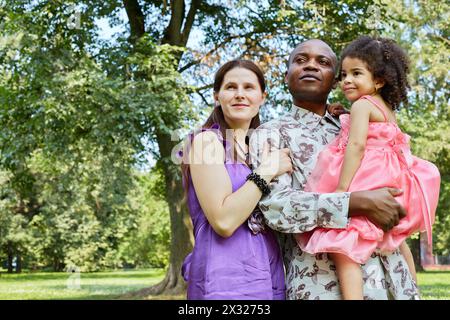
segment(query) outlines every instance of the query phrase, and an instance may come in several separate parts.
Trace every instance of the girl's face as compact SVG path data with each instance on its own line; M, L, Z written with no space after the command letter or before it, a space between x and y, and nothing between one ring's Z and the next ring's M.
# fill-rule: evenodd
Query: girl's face
M361 60L357 58L346 57L342 62L341 75L341 81L340 85L346 97L349 101L353 102L357 100L361 97L365 95L371 95L375 94L377 90L383 86L382 82L378 81L374 79L372 74L367 67L366 63Z
M214 94L215 101L218 101L222 108L226 122L233 128L238 127L246 126L250 125L251 119L256 116L259 111L260 106L264 103L265 99L266 93L263 93L256 74L248 69L236 67L230 70L226 73L219 91Z

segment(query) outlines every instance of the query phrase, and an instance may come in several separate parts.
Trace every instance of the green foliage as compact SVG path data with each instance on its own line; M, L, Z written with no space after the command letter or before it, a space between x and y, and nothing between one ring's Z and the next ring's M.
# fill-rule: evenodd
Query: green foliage
M433 242L435 254L448 255L450 251L450 193L450 115L448 77L450 48L448 38L450 5L446 2L436 1L415 1L409 2L387 1L380 1L388 10L392 18L389 22L389 26L382 35L395 38L408 53L411 61L411 73L410 77L411 87L409 98L409 104L401 112L398 118L400 127L411 135L411 146L414 154L435 164L439 169L441 176L440 194L435 223L433 227Z
M167 205L161 193L155 193L163 183L163 177L161 173L157 171L149 175L138 174L138 184L131 198L131 203L133 203L139 215L136 226L130 233L128 237L121 247L121 255L123 260L128 264L139 267L167 267L169 260L170 235L169 210Z
M434 249L435 253L441 255L448 255L450 252L450 218L448 214L450 207L450 118L439 117L430 113L414 114L408 116L406 110L403 110L399 118L399 123L403 130L411 135L411 145L413 153L419 157L433 162L439 169L441 176L441 181L439 202L436 214L436 220L433 229L434 237L433 235Z
M0 164L9 178L2 182L2 190L6 190L2 197L0 218L3 223L1 229L2 257L6 257L6 250L12 248L13 254L26 254L26 264L32 268L51 266L55 270L62 270L65 266L76 265L84 271L120 266L122 262L119 249L138 222L145 225L153 213L132 205L128 197L135 189L134 165L142 162L149 143L155 140L157 133L169 134L183 119L188 117L190 109L184 85L175 68L174 57L180 50L166 45L157 47L148 36L141 39L132 50L124 48L125 42L118 42L117 47L104 49L102 55L114 58L120 52L122 59L97 61L85 47L93 41L92 17L88 17L80 29L72 30L67 23L69 15L67 4L61 6L50 2L34 2L25 7L18 2L11 2L0 11L4 21L0 36L0 113ZM162 265L167 263L167 232L161 236L155 233L158 241L150 246L161 252L151 263ZM167 215L164 205L160 202L153 206L157 216ZM122 73L110 72L117 62L123 62ZM147 218L142 218L139 210L144 210Z

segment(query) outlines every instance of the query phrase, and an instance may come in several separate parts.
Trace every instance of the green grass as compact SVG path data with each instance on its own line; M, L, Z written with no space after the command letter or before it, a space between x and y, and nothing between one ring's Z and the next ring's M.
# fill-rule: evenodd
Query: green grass
M450 271L428 271L426 272L421 272L417 274L418 282L422 300L450 300Z
M0 300L45 300L50 299L64 300L68 299L73 300L86 300L115 299L128 292L138 290L152 285L162 280L166 272L161 269L151 269L149 270L115 271L107 272L85 273L80 273L79 289L74 282L69 279L72 274L64 273L44 273L0 274Z
M68 281L70 274L66 273L32 273L12 274L0 273L0 300L18 299L21 300L39 300L56 299L63 300L67 299L76 300L80 299L85 300L112 299L116 299L128 292L135 291L149 286L162 280L166 272L161 269L118 271L90 273L80 273L80 288L70 288ZM435 299L441 299L450 300L450 271L430 271L418 273L418 281L421 292L422 299L426 300Z

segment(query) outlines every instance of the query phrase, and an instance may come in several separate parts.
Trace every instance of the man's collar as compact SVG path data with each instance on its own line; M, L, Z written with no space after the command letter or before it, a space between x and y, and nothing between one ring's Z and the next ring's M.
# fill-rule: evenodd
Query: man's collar
M305 124L312 127L315 127L320 124L325 124L326 122L330 122L336 126L336 127L340 128L340 123L338 117L335 117L330 114L326 108L324 116L320 116L320 115L308 110L298 106L292 104L291 113L292 117L296 120Z

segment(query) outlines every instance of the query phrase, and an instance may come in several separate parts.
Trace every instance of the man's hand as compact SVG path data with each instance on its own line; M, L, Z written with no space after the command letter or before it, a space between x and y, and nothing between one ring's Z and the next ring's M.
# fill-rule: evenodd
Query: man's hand
M364 216L376 225L385 231L388 231L398 224L400 219L406 216L406 211L393 197L401 195L403 191L393 188L382 188L370 191L362 191L352 192L350 196L349 209L349 217L354 216Z
M332 103L328 105L327 104L327 108L328 112L334 116L339 116L342 114L347 114L351 113L349 111L345 109L343 105L339 103Z

